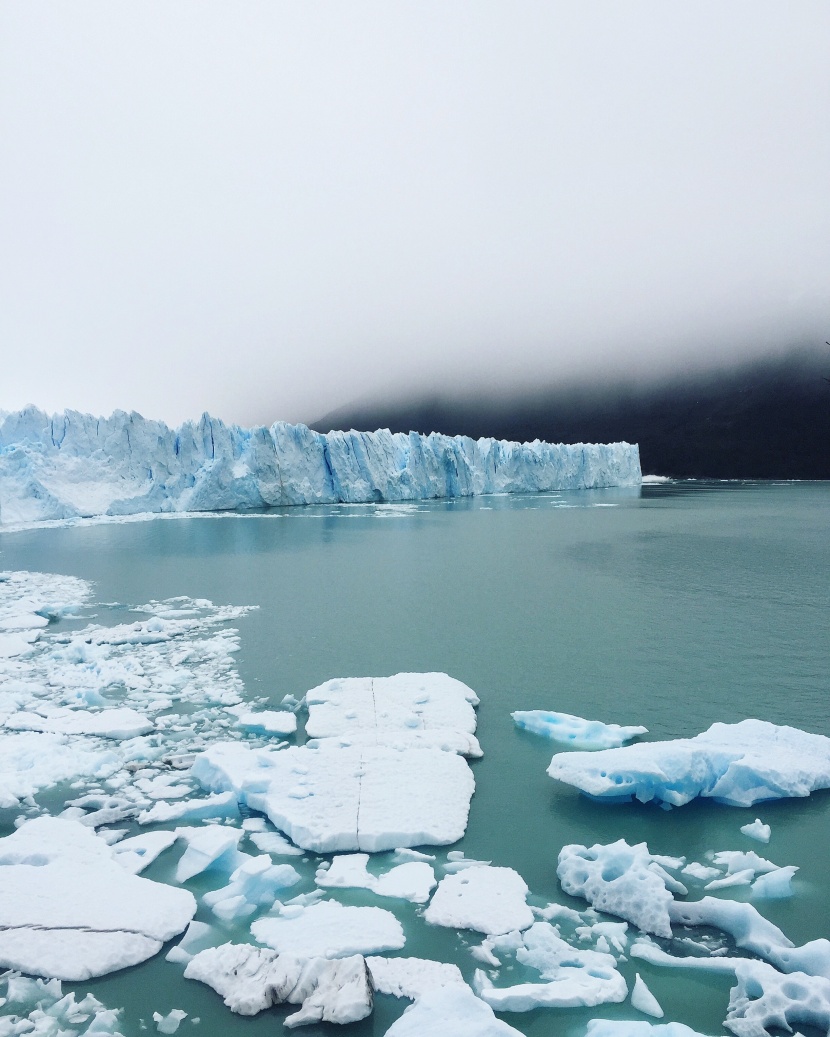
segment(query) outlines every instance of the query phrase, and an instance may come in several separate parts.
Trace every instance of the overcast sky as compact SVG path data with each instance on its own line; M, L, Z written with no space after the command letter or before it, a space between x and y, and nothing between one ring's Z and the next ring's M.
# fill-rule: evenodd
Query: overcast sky
M611 2L533 0L258 2L84 0L80 3L1 0L0 16L0 410L35 404L108 413L117 406L177 422L206 410L234 421L310 420L360 397L473 383L514 385L631 368L647 372L830 337L830 7L828 0L670 0Z

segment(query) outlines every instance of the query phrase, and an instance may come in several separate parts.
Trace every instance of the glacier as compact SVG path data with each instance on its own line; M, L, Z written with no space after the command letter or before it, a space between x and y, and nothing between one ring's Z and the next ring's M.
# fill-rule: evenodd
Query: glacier
M33 406L0 415L0 522L7 525L82 517L256 509L287 505L410 501L422 499L463 497L491 493L528 493L567 489L639 486L642 478L638 447L627 443L556 445L538 441L522 444L492 439L395 433L385 430L318 433L301 424L276 423L247 429L204 415L177 428L121 410L103 419L71 410L51 416Z

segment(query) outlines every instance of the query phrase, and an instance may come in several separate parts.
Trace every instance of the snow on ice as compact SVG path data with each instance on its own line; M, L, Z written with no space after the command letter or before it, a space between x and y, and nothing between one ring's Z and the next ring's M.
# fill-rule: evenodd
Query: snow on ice
M0 840L0 965L35 975L70 980L83 980L133 965L157 954L163 943L184 930L195 914L196 903L191 893L132 875L113 860L113 849L86 827L74 821L44 816L24 823L14 834Z

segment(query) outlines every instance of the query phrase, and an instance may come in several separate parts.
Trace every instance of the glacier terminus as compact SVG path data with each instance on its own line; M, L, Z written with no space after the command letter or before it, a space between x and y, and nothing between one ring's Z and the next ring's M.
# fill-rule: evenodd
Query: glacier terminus
M205 415L174 430L162 422L118 410L105 419L70 410L51 416L33 406L0 416L0 524L14 524L105 515L262 509L287 505L410 501L498 493L526 493L591 488L640 486L642 478L638 446L625 443L557 445L538 441L522 444L486 438L451 437L439 434L333 431L326 434L283 422L246 429Z

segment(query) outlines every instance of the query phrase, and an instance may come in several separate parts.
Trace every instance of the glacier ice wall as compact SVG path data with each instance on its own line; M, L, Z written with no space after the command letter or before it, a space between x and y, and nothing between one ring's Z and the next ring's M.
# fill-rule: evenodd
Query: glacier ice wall
M245 429L205 415L176 429L137 414L117 411L106 420L71 410L51 416L33 407L0 415L0 522L7 524L87 516L190 511L246 510L285 505L395 501L469 496L497 492L523 492L640 485L641 475L638 447L624 443L604 445L555 445L538 441L524 444L432 434L349 431L320 434L304 426L284 423Z

